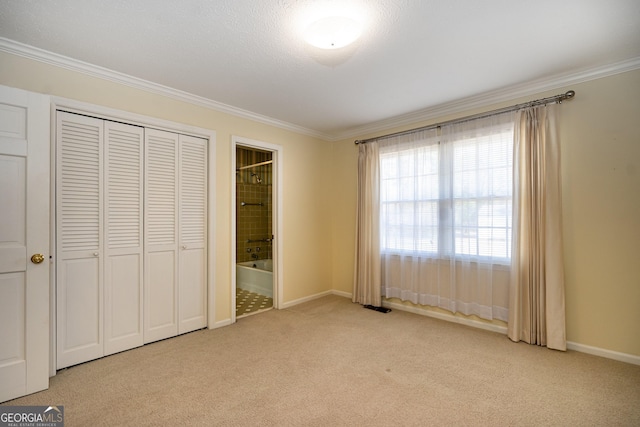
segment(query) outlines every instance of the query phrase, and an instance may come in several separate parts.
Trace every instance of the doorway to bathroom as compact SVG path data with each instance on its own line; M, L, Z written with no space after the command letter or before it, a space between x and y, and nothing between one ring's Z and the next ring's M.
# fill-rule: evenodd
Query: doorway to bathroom
M233 257L232 282L236 287L232 291L233 320L262 312L279 306L279 268L279 232L281 228L279 217L281 203L280 188L281 178L281 147L258 141L234 137L232 147L233 154L234 176L232 193L233 203Z

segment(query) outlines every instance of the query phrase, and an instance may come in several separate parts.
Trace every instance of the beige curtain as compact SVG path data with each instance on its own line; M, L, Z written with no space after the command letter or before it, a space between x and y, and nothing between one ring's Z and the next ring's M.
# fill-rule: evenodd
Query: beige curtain
M509 339L540 345L559 350L566 350L564 277L563 260L560 160L560 148L557 133L557 108L554 104L521 111L515 127L514 156L513 233L512 266L510 284L508 333Z
M379 176L379 150L377 141L359 145L358 170L358 186L356 224L355 267L352 301L364 305L381 306L381 266L379 222L380 203Z

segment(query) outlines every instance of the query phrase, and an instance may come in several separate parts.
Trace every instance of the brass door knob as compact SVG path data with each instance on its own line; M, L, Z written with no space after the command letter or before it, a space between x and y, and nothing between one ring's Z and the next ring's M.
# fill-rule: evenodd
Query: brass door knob
M42 254L34 254L33 256L32 254L31 260L34 264L38 264L43 262L44 260L44 255Z

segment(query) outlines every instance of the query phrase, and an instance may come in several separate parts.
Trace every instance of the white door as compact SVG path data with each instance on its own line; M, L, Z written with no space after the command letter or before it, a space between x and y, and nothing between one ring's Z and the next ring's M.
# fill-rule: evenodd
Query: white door
M207 272L206 268L207 251L207 140L148 128L145 133L146 158L145 205L145 242L144 339L146 343L203 328L207 325Z
M57 155L57 183L57 297L58 314L57 367L62 368L135 347L143 344L142 276L143 272L142 242L143 238L143 128L65 112L58 111L56 133Z
M178 221L178 134L151 129L145 129L145 150L146 154L145 173L145 228L144 253L145 257L144 270L144 342L147 343L174 336L178 334L178 255L177 251L178 241L177 225Z
M107 355L143 345L143 250L143 152L144 128L115 122L105 121L105 171L104 182L105 224L104 251L105 255L104 300L104 354Z
M207 298L206 281L207 203L207 143L205 139L188 136L180 135L179 140L179 240L180 244L179 253L179 334L203 328L207 325L206 304Z
M63 368L100 357L104 355L103 324L103 258L101 241L103 213L102 188L103 149L104 141L103 120L62 112L57 112L56 140L57 148L56 193L57 230L57 369Z
M49 198L50 174L49 100L46 96L0 86L0 359L0 403L5 401L48 388L49 366Z

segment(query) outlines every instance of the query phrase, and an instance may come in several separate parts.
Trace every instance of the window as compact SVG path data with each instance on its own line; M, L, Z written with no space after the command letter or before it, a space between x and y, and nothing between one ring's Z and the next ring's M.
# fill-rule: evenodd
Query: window
M407 253L416 256L446 258L466 256L478 259L491 258L493 262L509 263L511 253L513 124L509 123L481 129L462 130L444 127L439 138L435 132L409 144L383 146L380 150L380 196L381 248L383 253Z

